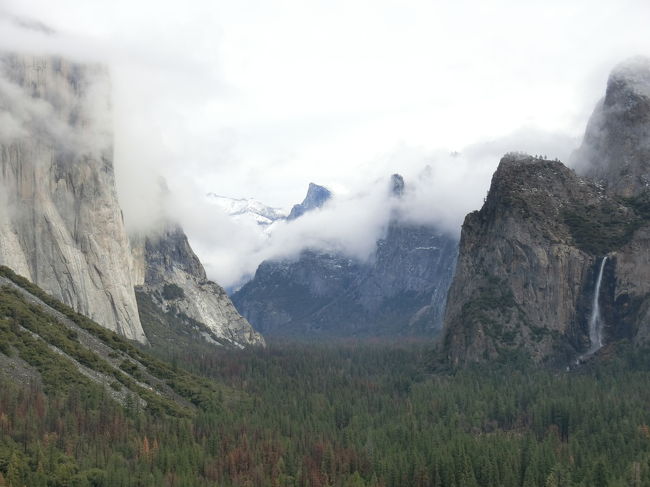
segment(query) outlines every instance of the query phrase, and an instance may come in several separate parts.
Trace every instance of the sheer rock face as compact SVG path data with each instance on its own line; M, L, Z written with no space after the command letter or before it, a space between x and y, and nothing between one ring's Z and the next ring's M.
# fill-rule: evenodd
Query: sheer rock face
M624 338L638 344L650 342L650 218L650 60L635 57L617 66L610 75L605 97L597 106L589 122L582 145L573 157L572 164L584 180L560 163L513 155L504 158L494 176L488 197L482 209L467 216L463 226L456 274L449 293L445 321L445 347L452 364L496 358L512 352L522 352L538 361L573 358L589 349L588 321L592 312L597 275L603 257L607 256L598 301L603 322L605 344Z
M165 312L176 316L179 326L193 326L200 330L206 340L230 346L264 345L264 340L237 311L224 290L217 284L207 279L203 266L191 248L184 232L178 225L167 224L162 226L160 231L147 236L132 237L135 278L139 288L150 296L155 304Z
M9 266L67 304L101 324L131 339L147 342L139 320L133 285L129 245L116 195L112 158L112 139L108 74L102 67L71 63L61 58L2 55L0 59L0 210L0 263Z
M322 207L332 196L331 192L325 187L310 183L308 189L307 194L302 203L294 205L290 213L287 218L287 220L293 220L312 210Z
M445 346L453 364L497 358L503 350L522 347L538 360L545 357L560 343L559 337L577 336L576 310L585 282L594 263L594 258L574 246L570 231L563 222L564 201L598 199L597 188L580 182L575 174L560 163L513 155L504 157L493 177L489 193L482 209L468 214L463 225L456 273L449 292L445 320Z
M650 346L650 281L648 277L650 273L650 222L646 213L644 222L629 241L618 251L614 253L613 257L606 267L606 275L604 279L605 288L601 293L601 304L606 322L609 326L606 330L609 334L609 340L628 338L638 345Z
M604 183L610 192L627 197L635 196L650 189L650 58L633 58L618 65L610 74L604 99L599 102L589 121L582 146L576 154L574 164L581 174L591 179Z
M503 158L492 180L492 184L483 208L468 215L463 225L456 273L449 294L445 318L445 345L450 361L455 364L507 357L509 352L521 352L537 361L557 359L565 361L587 351L590 347L588 325L598 270L604 256L608 255L599 300L604 323L605 343L624 337L639 342L645 340L650 324L648 313L650 290L646 277L650 271L649 243L650 225L645 213L605 192L601 186L582 179L559 162L513 155Z

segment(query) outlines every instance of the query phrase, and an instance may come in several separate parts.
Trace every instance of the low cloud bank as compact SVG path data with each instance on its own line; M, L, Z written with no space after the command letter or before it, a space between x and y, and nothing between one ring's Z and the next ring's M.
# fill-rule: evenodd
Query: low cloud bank
M464 217L469 212L480 208L489 188L492 175L502 155L511 151L520 151L565 160L578 144L577 138L526 129L505 137L472 145L459 152L427 153L403 147L377 161L376 169L386 176L362 183L356 176L350 175L357 185L351 186L344 181L338 186L347 190L338 192L320 209L310 212L295 220L275 222L269 230L249 220L235 221L220 208L213 205L202 194L189 192L184 194L181 187L174 191L174 218L181 221L196 251L203 261L210 277L230 289L236 288L251 277L260 263L268 259L296 259L301 251L308 248L340 253L354 259L365 260L373 256L377 240L383 236L392 217L406 223L431 226L458 238ZM390 175L393 171L402 174L405 180L405 191L402 198L397 198L390 193Z

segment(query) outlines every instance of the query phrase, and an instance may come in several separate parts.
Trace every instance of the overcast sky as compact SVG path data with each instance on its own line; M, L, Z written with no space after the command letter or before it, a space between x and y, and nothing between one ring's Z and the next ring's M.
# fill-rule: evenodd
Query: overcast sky
M310 180L340 192L351 191L392 172L414 175L428 164L434 166L447 187L431 187L455 200L450 226L459 225L465 212L480 205L501 152L520 150L564 159L580 139L593 106L603 94L608 72L618 62L632 55L650 55L650 3L646 0L447 1L401 0L183 0L0 0L0 48L45 51L109 63L113 77L116 142L115 163L126 219L146 218L146 203L137 203L157 186L150 174L161 172L175 192L190 199L209 192L235 197L254 197L270 205L287 207L301 200ZM54 36L17 28L10 16L39 20L57 32ZM198 233L193 236L199 247L211 246ZM464 159L446 157L454 150L463 154Z

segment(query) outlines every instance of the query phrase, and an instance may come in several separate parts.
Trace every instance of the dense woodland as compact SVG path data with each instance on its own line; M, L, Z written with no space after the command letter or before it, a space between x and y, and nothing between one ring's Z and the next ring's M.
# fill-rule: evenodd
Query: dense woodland
M526 364L454 371L437 368L431 343L378 344L349 343L332 345L270 345L267 349L169 357L175 368L186 368L224 384L222 396L188 417L174 417L158 410L141 409L134 401L119 406L101 387L89 383L72 388L30 384L18 385L4 378L0 384L0 485L21 486L429 486L650 486L650 354L621 349L571 371L540 370Z

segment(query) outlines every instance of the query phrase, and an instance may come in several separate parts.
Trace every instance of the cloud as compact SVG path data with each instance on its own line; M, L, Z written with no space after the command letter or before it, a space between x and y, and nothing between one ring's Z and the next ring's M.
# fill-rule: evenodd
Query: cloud
M301 250L308 248L340 253L363 261L374 253L376 240L383 234L394 204L388 196L388 182L387 178L369 184L359 192L345 195L336 195L321 208L307 213L300 218L290 221L276 221L268 233L250 221L235 222L218 208L205 202L205 198L183 198L184 202L177 201L173 206L177 212L176 218L183 219L183 226L190 237L197 253L202 256L209 275L227 287L236 286L252 275L263 260L272 259L290 259L298 256Z
M397 218L404 224L425 225L459 238L462 223L466 213L480 208L489 188L492 175L502 155L511 151L522 151L554 158L565 159L579 141L575 138L529 128L520 130L508 136L471 145L459 152L430 152L402 146L374 161L375 170L382 173L384 177L360 178L351 186L338 185L343 191L334 191L334 196L321 208L292 221L277 221L268 231L248 220L234 221L219 208L210 204L200 191L182 192L180 187L172 192L176 201L170 205L175 218L181 221L211 278L229 288L236 288L252 276L263 260L294 259L306 248L338 253L362 261L372 257L378 240L384 235L391 219ZM390 195L389 175L396 172L405 177L406 191L401 199Z
M411 173L409 178L412 188L406 195L402 212L406 220L417 223L434 225L453 235L459 235L462 222L466 214L480 208L489 188L492 176L502 156L509 152L523 152L552 159L556 158L566 162L579 143L578 137L544 131L533 127L525 127L505 136L475 143L461 150L448 153L435 153L421 159L427 164L425 169L418 174Z
M435 151L429 152L411 148L401 147L385 157L382 166L385 170L403 174L406 182L407 189L399 209L402 220L416 224L432 225L452 235L459 235L462 223L466 214L480 208L489 188L492 176L502 156L508 152L517 151L567 161L571 153L579 143L579 138L559 133L552 133L532 127L523 127L508 135L474 143L458 151Z
M55 147L63 152L100 156L112 147L110 99L110 86L106 72L98 66L92 66L85 70L77 70L75 66L56 58L50 58L46 61L51 65L49 69L36 64L42 61L35 58L10 55L0 55L0 118L2 122L0 134L0 143L9 144L34 137L51 147ZM52 70L60 70L75 80L76 92L74 96L69 89L61 85L60 79L54 77L39 83L40 93L32 93L15 83L15 79L48 76Z
M107 66L110 71L111 111L98 106L87 115L105 115L109 145L114 151L114 164L118 192L128 229L141 231L161 216L157 199L159 177L182 180L190 186L197 173L197 163L205 170L212 156L219 157L217 139L206 124L195 123L219 82L214 72L213 46L199 46L200 39L191 40L191 36L204 32L201 28L191 28L179 38L168 34L175 29L173 24L184 17L182 12L173 13L177 6L152 4L150 10L129 9L125 2L98 2L87 10L83 2L65 1L52 10L47 2L6 2L12 12L0 10L0 51L40 56L61 56L76 62ZM52 109L41 102L42 117L37 117L38 101L30 102L31 119L29 131L44 128L55 139L64 144L82 142L70 139L67 128L56 123L45 111L56 112L57 99L47 99ZM2 136L8 139L23 135L26 120L4 114ZM6 99L28 101L29 93L6 93ZM148 22L153 8L164 17L157 23ZM88 107L102 100L89 94L83 105ZM133 28L119 34L115 32L130 23ZM88 88L104 89L100 83L88 83ZM99 141L87 139L88 148L96 147ZM42 127L35 127L37 120L43 120ZM17 104L13 102L12 113L16 112ZM59 105L64 105L66 100L58 99ZM34 20L43 19L47 24ZM102 11L103 17L95 17Z
M293 221L279 222L270 237L271 244L265 254L275 258L285 258L294 256L304 248L316 248L327 251L340 252L346 255L363 260L368 258L375 251L375 242L381 236L387 225L394 203L393 198L389 196L388 178L368 184L358 192L346 195L335 195L322 208L312 211Z
M531 4L507 0L487 7L464 0L442 4L425 1L403 2L290 1L286 2L192 0L183 4L165 0L58 1L55 9L48 0L5 0L5 14L0 16L0 49L62 55L81 62L99 62L110 66L116 177L119 197L129 231L145 231L167 214L182 223L211 277L227 286L254 272L261 259L296 255L307 244L330 248L361 258L370 254L391 213L392 204L385 197L386 178L395 171L404 175L409 190L399 212L409 222L435 225L457 236L465 213L480 207L501 155L512 150L566 159L597 99L602 95L608 70L620 57L650 50L646 21L650 8L645 0L634 0L595 7L588 0ZM270 238L251 226L237 225L203 199L209 191L235 197L255 197L270 205L286 207L301 200L309 180L325 185L337 192L331 205L291 225L279 224ZM23 118L0 111L2 138L23 137L43 107L31 106ZM161 202L158 177L167 179L173 202ZM49 129L64 141L65 127ZM529 35L535 29L548 35Z
M21 121L16 119L10 112L2 110L4 111L0 111L0 126L2 126L2 130L0 133L0 143L5 144L11 143L17 139L26 137L28 133ZM0 97L4 97L6 93L1 83L0 84Z

